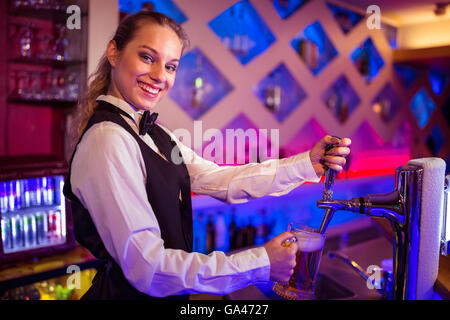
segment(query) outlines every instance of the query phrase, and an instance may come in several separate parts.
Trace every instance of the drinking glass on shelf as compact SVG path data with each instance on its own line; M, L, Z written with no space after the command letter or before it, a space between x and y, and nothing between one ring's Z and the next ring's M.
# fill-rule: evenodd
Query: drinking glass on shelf
M69 55L68 48L69 42L67 38L66 37L66 28L65 24L56 24L55 27L55 32L57 36L56 37L54 45L54 59L58 61L64 61L69 60L71 59Z
M19 34L20 26L16 24L10 22L9 27L9 33L8 35L12 45L11 47L10 54L10 58L16 58L20 56L20 49Z
M19 40L20 57L26 58L30 58L34 56L35 39L34 34L35 30L36 30L34 25L30 23L21 26L19 33L18 42Z
M48 9L49 7L49 5L48 0L32 0L31 7L34 9Z
M17 76L17 94L18 98L25 99L29 99L30 97L29 92L29 73L26 71L18 71Z
M43 98L42 91L42 87L41 78L42 74L41 71L32 71L34 72L30 72L30 87L29 92L30 90L30 97L31 99L40 100Z
M78 74L75 72L71 72L67 74L66 79L66 91L65 95L67 100L71 101L75 101L78 99L79 91L79 81Z
M54 53L53 51L54 47L52 43L54 39L53 35L52 35L47 32L42 32L44 33L41 33L38 39L39 39L39 52L37 55L38 58L44 60L50 60L54 58Z
M26 8L30 6L30 1L28 0L13 0L11 4L13 10L21 9Z
M58 0L47 0L49 1L49 5L50 9L57 10L64 10L65 12L66 8L64 4L63 4Z
M10 70L9 73L9 82L8 80L9 88L9 96L13 98L17 98L19 96L17 92L18 90L18 72L15 70Z
M50 73L51 82L51 86L49 89L49 94L48 96L50 100L64 100L65 98L65 83L66 83L63 71L61 70L52 70Z

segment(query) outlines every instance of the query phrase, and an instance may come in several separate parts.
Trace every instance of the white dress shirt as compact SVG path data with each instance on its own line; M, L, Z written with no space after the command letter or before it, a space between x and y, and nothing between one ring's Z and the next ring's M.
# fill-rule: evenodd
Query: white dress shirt
M88 211L108 252L121 267L127 280L138 290L152 296L161 297L172 295L196 293L206 293L222 295L260 281L269 281L270 263L265 247L261 247L245 250L230 256L216 250L208 255L194 252L190 253L177 249L166 249L162 240L159 225L146 194L146 170L144 161L138 144L131 134L115 123L105 121L94 125L87 131L78 146L73 159L70 178L73 191ZM220 166L199 156L192 149L182 144L168 129L163 128L177 144L184 159L189 159L186 164L191 179L191 190L196 193L208 195L228 203L239 203L267 195L279 196L285 194L307 181L315 182L319 181L310 161L309 151L284 159L272 159L259 163L254 163L238 166ZM98 100L104 100L120 108L131 115L135 121L122 116L137 133L141 114L123 100L109 95L99 97ZM147 145L160 154L150 135L139 136Z

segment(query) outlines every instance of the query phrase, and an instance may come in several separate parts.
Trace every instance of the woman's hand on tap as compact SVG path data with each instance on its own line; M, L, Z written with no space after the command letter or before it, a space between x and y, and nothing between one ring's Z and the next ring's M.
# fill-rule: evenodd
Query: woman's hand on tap
M325 174L326 166L338 173L343 170L343 166L347 163L345 157L347 157L350 152L350 148L351 140L348 138L341 138L341 139L328 135L327 135L318 142L313 147L310 152L310 159L314 169L316 173L319 177ZM330 144L335 145L332 149L326 152L326 147Z

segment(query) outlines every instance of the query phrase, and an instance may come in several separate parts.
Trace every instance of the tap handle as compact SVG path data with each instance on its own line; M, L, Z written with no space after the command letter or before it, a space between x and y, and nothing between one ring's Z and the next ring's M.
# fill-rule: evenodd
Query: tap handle
M329 166L325 166L325 188L323 196L324 201L325 200L331 200L332 198L332 190L331 190L335 180L335 176L336 172L328 167ZM325 148L325 154L329 151L334 147L334 144L328 144ZM332 136L339 139L341 139L341 138L337 136Z

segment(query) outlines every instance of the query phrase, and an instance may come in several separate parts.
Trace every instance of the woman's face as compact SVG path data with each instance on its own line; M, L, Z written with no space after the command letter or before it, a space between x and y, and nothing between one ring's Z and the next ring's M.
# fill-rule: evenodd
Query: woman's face
M146 23L141 26L136 33L133 39L119 53L113 40L108 44L107 53L108 59L112 67L111 76L112 81L108 93L121 99L127 102L137 110L152 110L159 101L164 97L174 84L176 72L182 52L182 43L177 34L169 26L162 26L156 23Z

